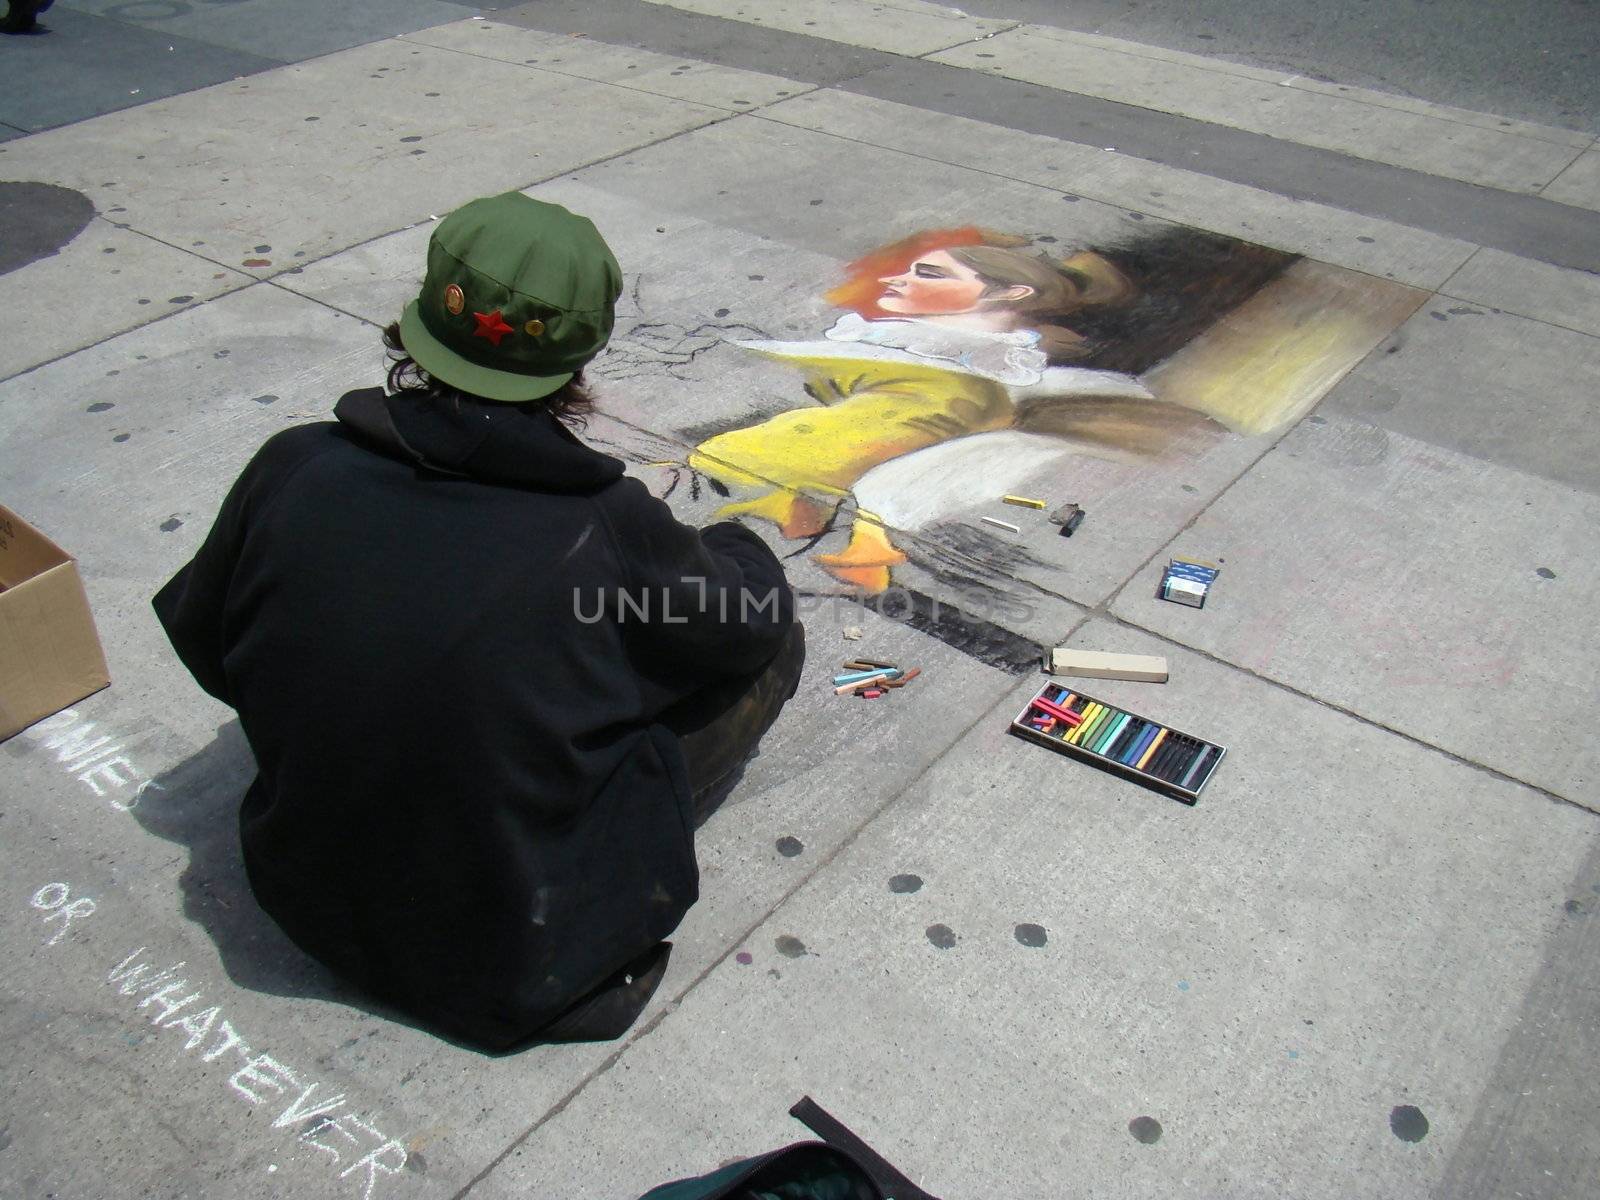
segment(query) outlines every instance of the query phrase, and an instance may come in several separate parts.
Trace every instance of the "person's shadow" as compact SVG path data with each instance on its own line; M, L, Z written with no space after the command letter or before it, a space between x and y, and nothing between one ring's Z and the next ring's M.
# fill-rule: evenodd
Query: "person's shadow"
M130 811L146 831L187 848L189 861L179 880L184 915L211 937L230 982L244 988L273 995L333 1001L391 1022L419 1029L449 1044L492 1057L509 1056L548 1042L610 1040L624 1033L634 1018L630 1015L612 1034L573 1036L564 1031L582 1018L605 1021L611 1007L636 1014L659 985L667 966L671 943L663 943L617 974L626 975L625 986L611 979L597 989L598 999L580 998L578 1017L562 1017L525 1043L502 1050L487 1050L458 1039L382 1002L345 981L296 946L256 902L246 875L240 842L239 813L244 794L256 774L255 760L237 719L222 725L209 745L156 779Z
M248 884L240 848L239 811L243 796L256 771L255 761L237 720L222 725L211 743L154 781L157 786L145 790L131 812L146 830L186 848L190 859L179 880L184 916L204 930L215 944L228 977L238 986L269 994L336 1001L391 1020L406 1019L357 990L299 949L259 906Z

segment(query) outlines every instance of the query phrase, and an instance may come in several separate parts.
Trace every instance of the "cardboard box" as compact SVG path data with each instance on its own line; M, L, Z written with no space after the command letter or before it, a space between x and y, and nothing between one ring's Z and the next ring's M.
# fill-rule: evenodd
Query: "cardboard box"
M107 665L75 562L65 552L12 511L0 505L0 741L110 684Z

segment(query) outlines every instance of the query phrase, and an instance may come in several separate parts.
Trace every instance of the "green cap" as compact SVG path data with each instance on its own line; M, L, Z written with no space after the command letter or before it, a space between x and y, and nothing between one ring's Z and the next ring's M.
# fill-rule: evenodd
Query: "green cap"
M516 191L468 202L441 221L430 239L426 275L420 297L405 308L399 327L406 352L428 373L460 391L494 400L523 403L554 393L605 346L614 325L614 306L621 290L621 272L608 246L590 220Z

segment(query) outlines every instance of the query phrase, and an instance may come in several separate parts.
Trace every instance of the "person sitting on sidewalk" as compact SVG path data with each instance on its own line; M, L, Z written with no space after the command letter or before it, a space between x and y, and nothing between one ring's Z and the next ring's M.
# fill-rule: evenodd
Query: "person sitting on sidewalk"
M699 894L692 832L720 801L797 684L805 648L782 567L758 535L731 521L697 531L678 522L666 505L568 429L590 409L580 370L608 341L622 278L610 250L589 220L517 192L470 202L437 225L420 296L387 331L390 387L352 391L337 402L334 421L302 425L271 437L242 472L198 553L154 598L154 608L180 658L204 690L235 709L259 768L240 812L244 864L258 901L296 943L335 972L430 1028L482 1049L619 1036L634 1020L664 974L669 936Z

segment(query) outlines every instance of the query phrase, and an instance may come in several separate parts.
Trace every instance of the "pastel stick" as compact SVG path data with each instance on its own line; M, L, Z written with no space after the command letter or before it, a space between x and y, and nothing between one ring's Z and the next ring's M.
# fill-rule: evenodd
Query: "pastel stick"
M1106 756L1118 761L1137 730L1143 723L1142 718L1129 714L1127 720L1108 743L1104 752Z
M1220 751L1215 745L1207 748L1203 754L1199 756L1183 777L1180 786L1190 790L1197 790L1212 768L1216 759L1220 757Z
M1181 749L1178 735L1169 732L1169 736L1165 745L1147 769L1147 773L1164 780L1166 771Z
M1078 740L1078 744L1090 749L1100 730L1113 711L1107 707L1101 704L1097 710L1088 720L1083 733Z
M1124 762L1126 754L1130 746L1136 743L1142 735L1147 724L1144 719L1135 717L1125 727L1118 739L1113 743L1108 752L1110 756L1119 762Z
M1133 765L1137 763L1156 737L1161 727L1153 723L1147 722L1132 746L1128 750L1122 760L1125 765Z
M1103 755L1119 735L1125 724L1131 719L1128 714L1119 711L1107 724L1103 733L1097 740L1093 748L1095 752Z
M1171 751L1157 774L1165 781L1172 782L1179 766L1186 763L1193 750L1191 740L1182 735L1174 735Z
M1182 744L1182 750L1168 766L1166 777L1169 782L1176 782L1192 764L1194 760L1204 752L1205 744L1189 738L1185 738Z
M1154 738L1141 754L1135 765L1140 771L1147 771L1155 757L1163 746L1170 732L1164 727L1159 727Z

